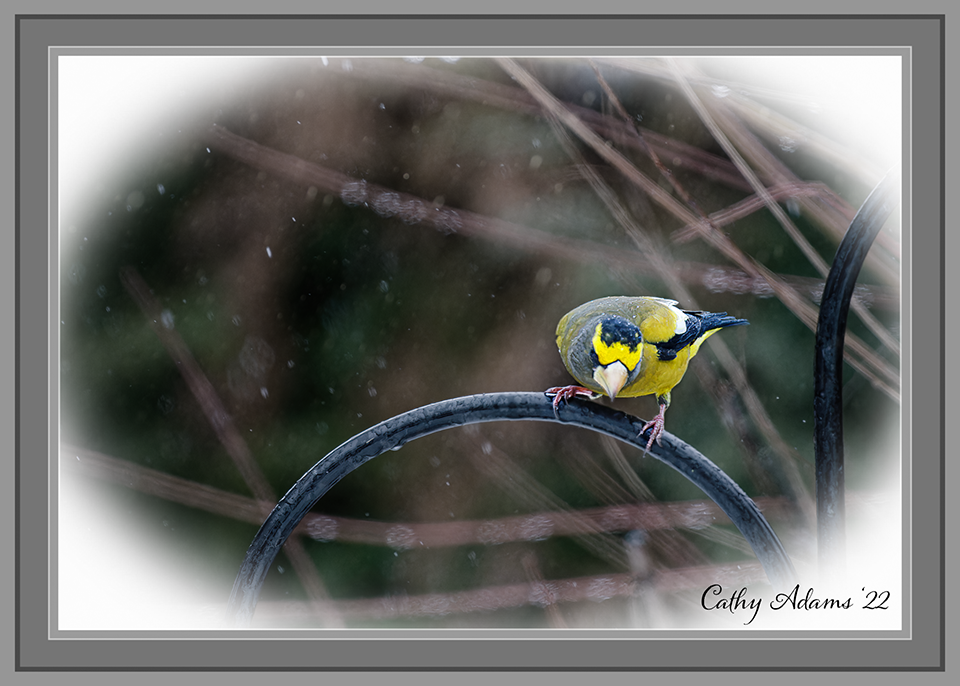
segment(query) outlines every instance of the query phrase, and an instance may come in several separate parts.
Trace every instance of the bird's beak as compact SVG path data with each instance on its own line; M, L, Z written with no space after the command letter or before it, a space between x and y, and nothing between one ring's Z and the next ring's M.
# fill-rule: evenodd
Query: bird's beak
M599 365L594 372L594 378L611 399L615 399L617 395L626 382L628 376L628 372L625 366L619 361L615 361L605 367Z

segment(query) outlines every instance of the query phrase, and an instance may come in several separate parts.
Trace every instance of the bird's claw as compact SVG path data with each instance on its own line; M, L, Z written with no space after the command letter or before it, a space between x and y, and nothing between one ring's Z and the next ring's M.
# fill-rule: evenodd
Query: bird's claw
M586 388L580 386L570 385L572 386L554 387L547 389L544 393L545 396L553 398L552 404L555 416L559 421L559 410L562 404L576 397L582 397L588 399L593 399L599 395Z
M661 438L664 428L664 419L659 415L652 420L646 422L641 430L639 435L643 435L648 429L651 429L648 441L645 448L645 454L648 453L655 440L658 445L662 445Z

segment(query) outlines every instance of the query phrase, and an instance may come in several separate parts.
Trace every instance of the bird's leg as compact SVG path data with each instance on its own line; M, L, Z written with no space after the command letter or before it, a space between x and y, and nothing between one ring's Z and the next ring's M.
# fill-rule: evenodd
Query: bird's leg
M599 397L596 393L582 386L570 385L572 386L554 387L548 389L543 393L548 397L553 397L553 409L556 416L559 421L559 408L565 402L575 397L582 397L588 399L593 399Z
M670 396L669 392L663 395L658 395L657 399L659 406L659 413L655 418L645 423L641 431L640 436L650 428L650 435L645 450L645 454L649 451L655 441L661 446L661 435L663 432L665 424L665 412L670 403Z

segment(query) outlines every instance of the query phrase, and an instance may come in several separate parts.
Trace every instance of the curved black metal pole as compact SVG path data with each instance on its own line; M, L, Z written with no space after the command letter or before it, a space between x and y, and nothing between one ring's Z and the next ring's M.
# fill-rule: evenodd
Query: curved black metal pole
M816 336L815 361L814 431L818 535L818 554L821 572L826 576L842 575L845 564L845 515L843 429L842 422L842 369L846 324L850 302L862 264L878 232L897 203L900 177L898 166L889 171L864 202L849 227L838 249L825 285L821 302Z
M249 547L230 596L228 614L235 626L248 626L253 615L265 577L276 555L293 530L318 500L344 476L371 459L389 450L398 448L407 442L448 428L491 421L518 420L556 421L598 431L643 449L647 441L638 437L644 421L596 403L574 400L563 405L555 417L552 402L541 393L519 392L466 396L421 407L387 420L358 434L332 451L306 472L282 498L263 524ZM796 572L780 541L755 504L734 481L700 453L671 434L664 432L661 446L655 446L650 454L674 468L702 489L730 518L750 543L772 584L779 589L795 584Z

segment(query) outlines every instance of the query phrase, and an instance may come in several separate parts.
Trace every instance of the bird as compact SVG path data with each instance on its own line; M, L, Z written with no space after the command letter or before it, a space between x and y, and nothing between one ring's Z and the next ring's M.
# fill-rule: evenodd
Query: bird
M750 324L747 320L721 313L681 310L676 300L649 296L610 296L588 302L563 315L556 329L556 341L564 366L579 385L548 388L545 394L553 399L553 408L556 416L562 403L574 397L596 398L606 395L611 399L655 395L659 408L659 414L642 427L639 436L650 430L645 455L656 441L659 446L665 423L665 413L671 402L671 391L682 379L689 363L707 338L723 328Z

